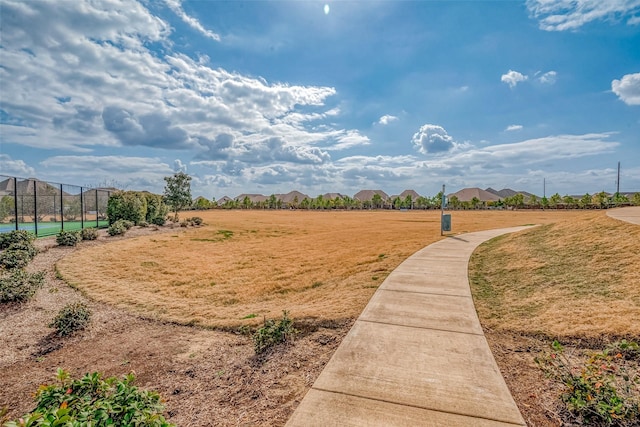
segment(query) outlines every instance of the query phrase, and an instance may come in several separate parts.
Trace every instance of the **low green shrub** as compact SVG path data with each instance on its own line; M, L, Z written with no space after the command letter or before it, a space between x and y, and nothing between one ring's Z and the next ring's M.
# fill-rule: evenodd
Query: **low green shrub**
M151 220L151 223L155 225L162 226L166 223L166 217L162 216L157 216L159 217L156 217Z
M82 240L95 240L98 238L99 234L98 230L95 228L84 228L86 229L82 229L81 234Z
M138 224L139 227L145 228L149 226L149 223L146 221L140 221Z
M122 220L123 225L124 225L127 230L131 229L135 224L133 221L127 220Z
M29 233L28 231L24 230L15 230L8 233L0 233L0 250L9 248L8 247L13 244L18 243L32 244L36 237L33 233Z
M48 326L56 329L58 336L67 336L78 330L84 329L89 323L91 315L91 310L83 303L78 302L74 303L70 303L61 309L58 314Z
M254 347L256 354L262 353L275 345L292 339L296 332L293 326L293 319L290 318L287 311L283 311L282 319L277 322L274 319L264 320L264 325L257 330L253 335Z
M563 347L557 340L552 345L552 352L535 359L549 377L561 383L564 387L561 398L571 416L571 420L565 420L570 424L594 426L637 426L640 419L640 369L633 357L638 353L638 343L623 341L614 344L604 351L587 355L584 362L576 363L576 358L570 358L565 352Z
M0 303L11 302L23 302L31 298L35 293L44 284L44 273L42 272L30 274L21 269L16 269L7 274L0 275Z
M31 241L17 241L10 244L0 255L0 267L7 269L20 269L26 267L30 261L34 258L38 251Z
M128 229L125 224L123 220L120 220L116 221L108 227L107 232L110 236L123 235L125 234Z
M157 392L144 390L134 386L135 377L132 373L120 379L113 377L103 379L99 373L88 373L79 379L72 379L66 370L57 369L56 384L40 386L35 395L37 406L33 411L17 420L6 423L5 427L38 426L92 426L96 427L111 426L171 427L162 414L164 407Z
M82 236L80 231L67 231L63 230L58 233L56 240L57 244L61 246L75 246L82 240Z

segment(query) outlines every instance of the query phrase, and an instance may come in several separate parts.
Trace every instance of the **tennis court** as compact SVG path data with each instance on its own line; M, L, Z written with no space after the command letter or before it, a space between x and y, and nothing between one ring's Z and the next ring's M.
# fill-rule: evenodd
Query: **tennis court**
M108 221L103 220L101 221L84 221L84 223L80 221L50 222L38 222L36 227L36 223L32 222L28 223L18 223L18 230L25 230L35 234L39 237L49 236L58 234L63 228L65 231L80 230L83 228L100 228L108 226ZM10 232L16 230L16 223L4 223L0 225L0 233Z

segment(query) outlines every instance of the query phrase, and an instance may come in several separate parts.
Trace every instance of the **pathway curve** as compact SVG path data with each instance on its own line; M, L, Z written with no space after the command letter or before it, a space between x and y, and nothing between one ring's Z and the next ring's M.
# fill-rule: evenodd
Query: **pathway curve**
M522 230L528 227L516 227L464 234L439 241L413 254L391 273L376 292L312 387L288 421L287 426L479 426L525 426L524 421L494 360L477 317L468 282L468 261L473 250L481 243L498 235Z
M619 208L607 210L607 215L613 218L631 223L640 225L640 206L635 206L633 207L629 207Z

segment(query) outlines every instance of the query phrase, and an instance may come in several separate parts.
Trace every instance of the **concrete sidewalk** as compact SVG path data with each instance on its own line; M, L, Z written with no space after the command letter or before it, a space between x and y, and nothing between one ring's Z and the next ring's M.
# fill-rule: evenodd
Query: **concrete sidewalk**
M630 207L618 208L607 210L607 215L613 218L635 224L640 225L640 206Z
M288 422L287 426L523 426L524 421L492 356L475 311L468 282L468 260L474 249L481 243L498 235L522 230L528 227L515 227L466 234L447 238L422 249L407 259L390 274L377 291Z

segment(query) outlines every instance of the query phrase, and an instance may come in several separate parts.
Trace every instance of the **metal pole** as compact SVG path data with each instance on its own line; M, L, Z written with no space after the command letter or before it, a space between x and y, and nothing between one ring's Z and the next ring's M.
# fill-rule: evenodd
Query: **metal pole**
M63 213L64 209L63 196L63 186L64 185L60 184L60 201L61 221L61 230L64 230L64 217Z
M617 187L616 194L619 194L620 190L620 161L618 162L617 175Z
M15 177L13 178L14 182L14 206L15 222L15 226L16 232L19 228L18 221L18 198L17 200L18 195L17 178Z
M84 229L84 202L83 191L83 187L80 187L81 192L80 193L81 220L81 229Z
M96 188L95 193L95 205L96 223L96 228L100 227L99 226L98 207L98 191Z
M445 186L444 183L442 187L441 206L441 236L445 235L444 234L444 226L443 222L444 214L445 194Z
M34 227L35 235L38 236L38 222L37 201L37 182L34 178L34 196L33 200L34 204Z

